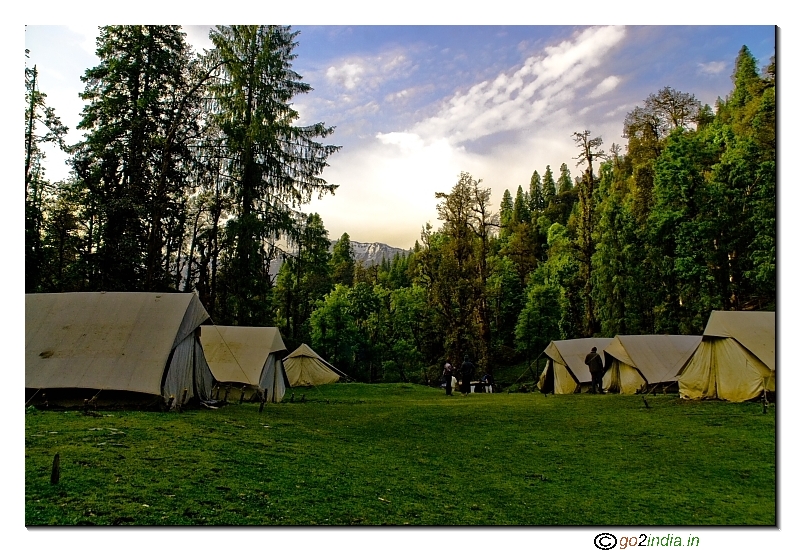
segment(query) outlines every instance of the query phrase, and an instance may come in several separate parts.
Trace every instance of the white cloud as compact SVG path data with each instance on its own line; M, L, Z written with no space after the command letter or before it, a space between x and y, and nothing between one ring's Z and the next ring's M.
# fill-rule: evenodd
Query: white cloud
M363 66L357 62L349 62L338 67L330 66L326 72L326 76L330 81L342 86L348 90L352 90L360 81L365 70Z
M545 48L543 54L528 58L522 66L513 73L501 73L491 81L484 81L474 85L464 93L457 93L444 105L436 115L420 122L411 130L425 139L435 140L444 137L456 143L462 143L503 131L522 129L538 121L574 98L577 90L595 83L595 74L606 54L624 38L626 29L619 27L593 27L580 32L571 39ZM596 95L614 88L619 82L618 77L608 77L594 86Z
M728 64L723 61L713 61L715 62L702 63L698 63L699 72L702 74L714 76L719 74L723 72L726 68Z
M327 68L325 75L327 81L348 91L359 89L370 91L377 89L387 81L406 77L414 70L414 66L406 53L399 50L392 50L373 56L353 56L342 59Z
M389 102L404 101L409 97L410 93L409 89L403 89L403 90L390 94L385 97L385 101Z
M591 98L596 98L601 96L615 89L620 82L620 78L613 75L606 78L598 84L589 96Z

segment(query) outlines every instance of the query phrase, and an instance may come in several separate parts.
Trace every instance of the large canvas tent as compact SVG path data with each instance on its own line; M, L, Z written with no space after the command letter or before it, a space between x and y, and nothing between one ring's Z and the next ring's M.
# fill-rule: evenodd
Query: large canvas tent
M201 340L209 366L215 378L220 385L233 390L232 399L237 399L244 386L244 398L263 398L269 402L280 402L284 396L288 382L282 360L286 348L277 327L253 327L206 325L201 328Z
M289 382L292 387L307 386L315 386L337 382L341 378L346 378L346 375L327 362L306 344L302 344L284 359L284 365Z
M618 335L604 349L607 369L603 378L603 389L607 391L631 394L643 391L650 385L676 383L678 372L695 351L700 343L702 337L693 335Z
M591 374L588 367L584 362L587 354L591 351L592 347L596 347L599 353L611 342L612 338L585 338L568 340L552 341L543 352L548 358L547 365L541 375L537 385L541 392L561 394L579 393L581 385L591 384Z
M737 402L748 400L759 396L765 391L775 391L775 312L712 311L697 351L681 370L678 381L681 398L717 398Z
M203 400L210 398L214 380L205 358L197 333L199 325L210 317L195 294L181 293L96 292L90 293L26 294L25 323L25 377L26 393L53 389L66 390L55 392L66 397L86 394L88 389L96 397L103 393L133 397L156 396L166 402L174 396L173 406L185 397L187 401L196 398Z

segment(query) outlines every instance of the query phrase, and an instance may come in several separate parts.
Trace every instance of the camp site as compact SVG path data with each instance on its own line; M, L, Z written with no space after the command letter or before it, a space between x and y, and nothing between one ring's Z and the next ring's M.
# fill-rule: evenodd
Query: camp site
M779 527L778 420L786 385L778 357L776 28L772 26L535 26L391 26L184 25L26 26L24 316L24 350L24 521L26 528L77 526L362 526L545 527Z

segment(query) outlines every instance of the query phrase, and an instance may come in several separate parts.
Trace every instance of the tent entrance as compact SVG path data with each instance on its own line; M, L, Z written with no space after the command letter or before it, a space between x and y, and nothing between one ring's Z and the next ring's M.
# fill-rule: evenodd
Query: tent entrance
M547 364L542 374L538 385L541 393L554 393L554 384L553 363L553 359L548 359Z

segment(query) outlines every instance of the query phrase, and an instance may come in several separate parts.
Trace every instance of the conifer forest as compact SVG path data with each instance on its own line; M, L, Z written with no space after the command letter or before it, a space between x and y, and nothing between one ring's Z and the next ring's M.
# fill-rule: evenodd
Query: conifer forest
M188 46L180 26L103 26L96 46L100 63L83 74L82 142L66 143L66 129L39 86L37 66L25 67L25 293L103 291L196 292L216 325L278 326L289 350L304 342L357 381L437 383L444 360L459 366L467 354L482 372L533 361L552 340L622 334L701 334L712 310L776 310L776 62L761 67L745 44L735 59L730 91L713 105L702 104L690 90L655 89L618 121L625 145L614 143L584 127L554 138L571 142L575 154L557 166L532 166L530 179L494 198L482 182L487 175L462 172L436 190L438 226L424 225L412 250L372 266L355 261L348 233L330 236L320 215L303 211L302 206L337 189L325 180L325 169L338 152L335 129L323 121L301 126L291 100L314 91L293 68L299 33L283 26L217 26L210 33L214 47L198 55ZM71 173L64 181L49 181L44 169L43 144L55 143L69 154ZM275 259L283 262L277 275L269 270Z

